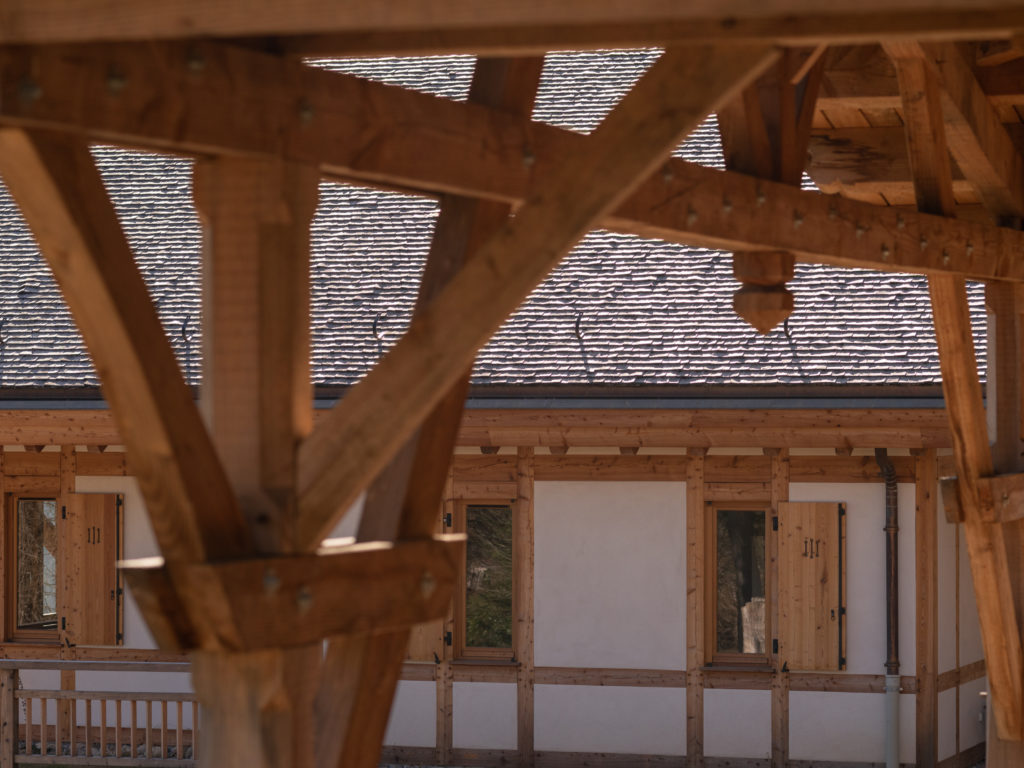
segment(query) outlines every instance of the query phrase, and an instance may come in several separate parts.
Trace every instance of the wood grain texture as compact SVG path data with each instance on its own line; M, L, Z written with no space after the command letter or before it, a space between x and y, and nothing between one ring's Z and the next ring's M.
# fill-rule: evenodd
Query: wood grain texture
M514 612L513 635L513 653L518 662L517 677L517 745L521 767L526 768L534 764L535 739L534 672L534 463L533 448L520 447L517 454L517 497L513 512L513 608Z
M193 562L212 557L233 556L245 551L249 537L233 495L177 364L90 153L84 143L56 136L4 129L0 134L0 171L49 263L94 362L138 476L160 549L169 562Z
M703 699L704 678L701 670L708 659L705 643L706 628L705 585L705 563L709 561L707 553L707 521L704 492L704 464L706 459L701 450L690 458L687 470L685 512L686 520L686 539L685 548L686 580L685 584L686 630L685 669L687 673L686 712L686 743L687 765L702 766L704 758L703 751L704 726Z
M991 476L993 467L980 388L964 280L949 276L932 276L929 284L943 383L959 476L958 492L965 516L965 529L991 689L992 718L1001 737L1016 741L1024 737L1024 656L1004 533L1001 526L979 520L977 478ZM912 44L909 53L903 48L887 48L896 65L907 130L908 147L919 209L953 216L950 163L945 137L940 97L936 77L926 63L914 55Z
M929 448L916 457L915 510L914 540L915 544L915 589L916 593L915 640L916 675L918 680L918 691L916 699L916 758L921 768L934 768L938 759L938 608L937 489L937 466L935 452Z
M525 121L479 104L459 103L313 68L249 50L199 42L188 46L99 46L88 49L43 49L6 56L0 69L0 120L6 124L69 130L95 140L200 154L261 155L314 165L337 177L443 194L456 194L517 203L549 184L562 158L584 149L586 138L565 130ZM1024 247L1024 234L980 222L950 221L833 197L671 159L663 175L648 180L602 224L618 231L725 250L767 249L796 252L799 259L890 270L963 272L978 278L1002 275L1024 280L1024 268L1012 256ZM146 88L128 87L113 99L106 81L111 70L125 73L126 83L146 83ZM40 98L27 101L19 97L26 78L40 87ZM804 217L801 228L779 227L777 222L791 220L796 211ZM311 109L312 119L304 120L294 106L299 97ZM70 82L82 98L60 99ZM525 146L536 160L528 168L522 161ZM241 80L259 83L259 89L235 87ZM953 244L946 264L939 243ZM403 120L403 131L390 130L394 119ZM730 200L730 212L723 211L722 199ZM210 121L212 103L219 118ZM201 77L190 68L201 63ZM890 91L897 93L890 73Z
M296 471L295 454L298 444L312 429L312 385L310 377L309 304L309 228L317 204L319 176L315 168L265 159L216 158L197 161L193 171L193 194L203 233L203 381L200 408L259 552L290 552L293 546L288 517Z
M899 35L910 37L936 34L971 37L1024 26L1024 8L1014 0L986 0L982 6L964 0L912 0L837 2L826 7L809 0L777 0L767 7L738 0L701 0L680 5L644 0L624 5L613 0L569 0L554 7L540 0L482 6L469 0L394 1L382 4L364 0L347 4L343 14L327 0L295 4L286 15L270 0L215 0L207 2L184 0L141 6L128 0L108 0L103 3L13 0L4 7L2 43L37 43L58 40L99 40L286 35L333 32L365 36L360 52L424 50L448 43L444 49L472 53L498 46L565 49L581 46L650 45L678 39L693 43L711 39L779 39L798 44L822 40L849 41Z
M474 355L516 306L543 279L578 239L631 191L706 114L772 62L775 52L761 48L723 51L700 47L665 52L588 138L583 151L569 155L557 173L521 207L514 220L486 244L409 327L408 331L360 384L354 387L300 448L299 540L307 544L320 540L371 477L378 473L470 363Z

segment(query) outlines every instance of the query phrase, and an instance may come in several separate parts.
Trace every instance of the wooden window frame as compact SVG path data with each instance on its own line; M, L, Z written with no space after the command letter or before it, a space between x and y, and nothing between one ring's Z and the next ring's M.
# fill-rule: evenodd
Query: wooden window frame
M60 645L60 585L63 571L62 534L60 530L60 517L61 497L57 494L27 490L22 492L5 494L4 505L4 531L6 535L4 545L5 564L3 575L5 580L4 597L6 607L4 616L8 630L5 640L9 642ZM58 544L56 561L57 601L57 623L53 629L19 629L17 619L17 577L18 555L17 513L18 503L22 500L53 500L58 511L55 520Z
M466 646L466 601L467 597L466 554L464 549L460 563L458 582L453 609L453 656L454 660L497 662L506 662L510 663L515 661L514 638L508 647L495 648ZM515 517L517 513L515 500L506 499L458 499L455 503L453 531L467 534L467 508L473 506L508 507L513 524L513 539ZM509 626L514 630L514 623L516 607L514 593ZM513 541L513 580L520 564L515 561Z
M710 501L706 503L705 545L709 564L705 580L705 598L706 612L705 631L706 665L718 667L728 667L771 668L774 657L772 650L775 628L772 621L774 589L777 577L776 569L777 564L770 559L771 546L773 509L770 502L744 502ZM720 652L717 648L717 584L718 564L717 531L717 515L720 510L762 512L765 520L765 627L766 649L764 653Z

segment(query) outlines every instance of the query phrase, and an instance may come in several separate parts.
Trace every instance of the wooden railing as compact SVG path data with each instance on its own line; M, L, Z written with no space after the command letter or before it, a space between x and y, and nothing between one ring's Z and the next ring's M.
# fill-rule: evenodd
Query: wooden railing
M194 692L108 691L22 688L19 675L26 670L181 673L191 671L188 663L52 661L0 659L0 768L24 764L75 765L172 766L190 768L198 758L198 732L200 712Z

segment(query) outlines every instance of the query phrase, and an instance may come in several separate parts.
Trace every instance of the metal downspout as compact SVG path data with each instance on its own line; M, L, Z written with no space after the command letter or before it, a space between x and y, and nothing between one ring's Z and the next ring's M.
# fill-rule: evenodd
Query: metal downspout
M885 696L886 731L885 760L886 768L899 768L899 713L900 667L898 644L898 510L897 487L895 469L884 448L875 448L875 457L885 480L886 583L886 615L887 647Z

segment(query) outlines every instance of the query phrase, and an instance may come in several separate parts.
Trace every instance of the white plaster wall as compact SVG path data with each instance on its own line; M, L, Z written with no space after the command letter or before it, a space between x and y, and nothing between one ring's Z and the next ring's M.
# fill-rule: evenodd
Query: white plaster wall
M685 690L662 688L602 687L562 685L540 685L535 688L535 742L537 750L577 752L616 752L636 754L685 755L686 733Z
M960 526L960 624L960 662L962 666L984 658L984 656L973 583L966 543L962 526Z
M956 668L956 639L955 635L956 619L956 549L957 527L946 522L941 503L939 504L937 530L937 564L938 636L938 669L939 673ZM961 555L961 568L968 568L965 550Z
M767 691L752 691L709 689L704 691L704 754L711 757L769 758L771 753L771 693Z
M417 747L434 747L436 740L436 683L427 681L399 681L384 739L386 745Z
M481 749L517 749L516 719L517 707L517 688L515 684L495 683L466 683L456 682L453 686L453 747L458 748Z
M847 502L846 570L847 574L847 671L853 673L883 674L886 657L886 611L884 507L884 484L866 483L838 484L818 483L795 483L790 485L790 500L795 501L824 501ZM898 488L899 522L899 599L900 603L899 648L902 674L915 674L915 556L914 538L915 492L913 484L899 483Z
M981 717L982 713L986 708L985 700L980 694L988 688L987 677L967 683L960 687L960 729L961 749L965 750L985 740L985 723ZM987 710L984 717L988 717Z
M852 693L790 692L790 758L796 760L817 760L863 762L885 762L885 703L883 694ZM915 759L915 699L913 695L900 695L900 763L913 763Z
M953 688L939 693L937 710L938 716L938 752L937 756L940 761L954 755L956 751L956 704L957 690Z
M537 666L580 666L682 669L685 663L685 539L685 484L672 482L537 482L535 488L535 659Z

